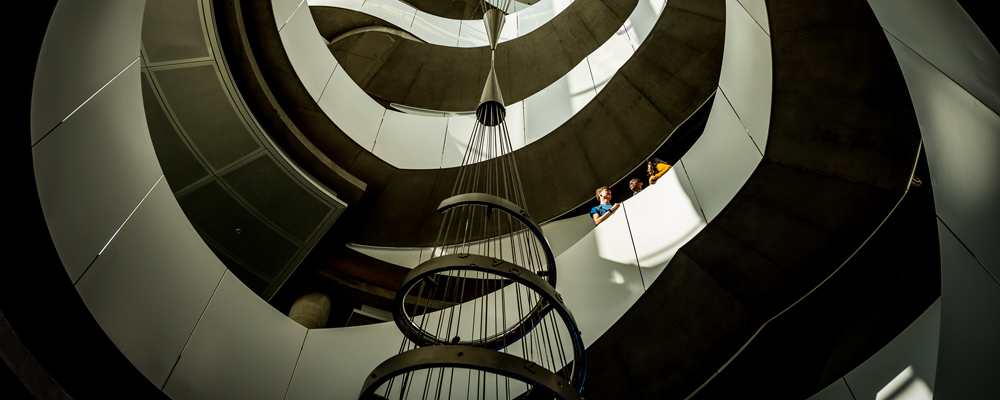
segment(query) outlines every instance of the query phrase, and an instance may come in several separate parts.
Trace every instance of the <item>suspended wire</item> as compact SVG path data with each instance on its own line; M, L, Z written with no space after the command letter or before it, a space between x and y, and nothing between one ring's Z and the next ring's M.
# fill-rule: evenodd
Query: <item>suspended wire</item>
M404 293L403 316L413 322L405 329L418 330L418 337L432 337L440 343L493 343L498 351L519 356L553 372L561 370L564 377L569 378L567 350L561 332L572 335L553 315L551 305L534 290L513 280L482 270L461 269L429 276ZM506 212L482 205L460 205L447 210L444 214L430 258L451 254L475 254L509 262L544 277L554 268L544 257L544 239L534 235L523 222ZM505 119L506 111L500 102L489 100L480 106L451 191L452 196L468 193L484 193L504 199L527 209L526 198ZM389 379L380 389L383 397L388 399L396 393L400 399L418 396L422 399L451 398L456 381L455 368L439 367L402 373ZM512 398L514 394L509 377L484 371L465 369L466 398ZM512 0L490 1L480 0L483 12L495 8L507 15ZM419 346L405 336L399 348L401 353ZM526 390L531 390L531 385L518 380ZM491 50L491 68L495 52Z

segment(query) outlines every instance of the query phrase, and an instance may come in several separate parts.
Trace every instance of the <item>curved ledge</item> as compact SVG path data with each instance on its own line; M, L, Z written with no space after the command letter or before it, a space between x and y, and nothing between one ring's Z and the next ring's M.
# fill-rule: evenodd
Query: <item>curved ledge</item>
M363 27L356 28L339 35L329 41L329 45L332 45L353 35L356 35L367 32L380 32L398 36L404 39L411 40L416 42L425 43L423 40L412 35L405 31L378 25L372 25Z

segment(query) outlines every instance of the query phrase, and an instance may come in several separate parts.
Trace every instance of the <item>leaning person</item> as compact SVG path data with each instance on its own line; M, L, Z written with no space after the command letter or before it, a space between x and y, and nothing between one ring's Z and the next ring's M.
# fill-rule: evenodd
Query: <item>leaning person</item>
M592 208L590 214L594 221L595 225L598 225L608 218L609 218L611 214L619 208L618 202L613 205L610 202L612 194L610 189L606 186L602 186L596 190L596 196L600 203L598 206Z
M647 174L649 177L649 185L655 184L657 180L661 178L672 166L669 164L657 158L651 158L647 163Z

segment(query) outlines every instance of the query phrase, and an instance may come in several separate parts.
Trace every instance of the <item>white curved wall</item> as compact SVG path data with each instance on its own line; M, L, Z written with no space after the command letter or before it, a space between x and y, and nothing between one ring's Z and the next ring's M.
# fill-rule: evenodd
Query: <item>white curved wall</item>
M59 112L77 110L61 122L39 118L33 125L33 132L52 132L32 138L38 190L52 238L72 280L97 321L125 355L152 382L176 399L245 398L355 398L369 370L395 352L400 333L390 323L343 329L306 330L269 306L227 271L188 222L164 180L150 142L141 103L137 59L143 8L131 0L62 0L55 9L39 58L33 109L41 116L49 107ZM695 196L697 184L680 164L659 183L625 204L620 212L592 231L588 217L546 225L559 254L560 290L580 322L586 344L592 343L637 299L678 247L704 225L696 199L714 200L709 192ZM335 65L319 63L302 70L304 81L334 73ZM76 18L86 11L102 15L97 20ZM332 88L326 88L309 92L321 100ZM97 75L107 76L111 83L98 85ZM285 23L285 36L297 29ZM61 37L78 37L70 46ZM371 143L377 147L380 134L376 131ZM284 19L292 24L296 17L294 12ZM80 65L93 66L93 70L81 71ZM130 27L117 30L106 26Z
M763 2L755 0L726 0L726 41L719 86L710 116L703 135L685 155L680 162L690 178L691 184L707 221L713 220L743 185L763 158L770 115L772 80L771 70L770 37L764 27L768 26L767 20L756 21L742 3L754 4Z
M467 138L471 133L472 116L443 116L436 117L401 113L387 110L368 96L338 65L337 61L328 50L308 9L309 5L322 4L354 9L392 21L416 34L413 29L430 29L444 36L443 29L456 21L412 12L413 8L395 0L342 0L305 3L300 0L272 0L281 39L293 67L304 86L332 121L357 143L395 167L409 169L432 169L459 166L466 147ZM666 1L640 1L621 29L568 73L537 93L520 102L508 105L507 122L513 146L515 150L546 135L567 121L591 101L635 51L655 23ZM534 27L551 19L549 5L560 11L570 4L559 0L545 0L514 14L517 18L508 18L500 39L516 38L521 21L532 21ZM482 21L462 21L457 40L470 46L487 45ZM379 141L379 137L393 139Z

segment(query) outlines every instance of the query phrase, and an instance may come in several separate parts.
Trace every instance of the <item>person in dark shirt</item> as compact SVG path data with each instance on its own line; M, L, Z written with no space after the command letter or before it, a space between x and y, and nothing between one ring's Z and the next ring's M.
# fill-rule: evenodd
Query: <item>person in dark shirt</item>
M643 183L641 180L637 179L632 179L629 184L629 189L633 191L633 196L637 194L639 194L642 189Z
M590 213L596 226L611 216L612 213L618 209L620 205L616 202L613 206L610 202L612 194L610 189L606 186L602 186L596 190L596 196L600 203L597 207L593 207Z

